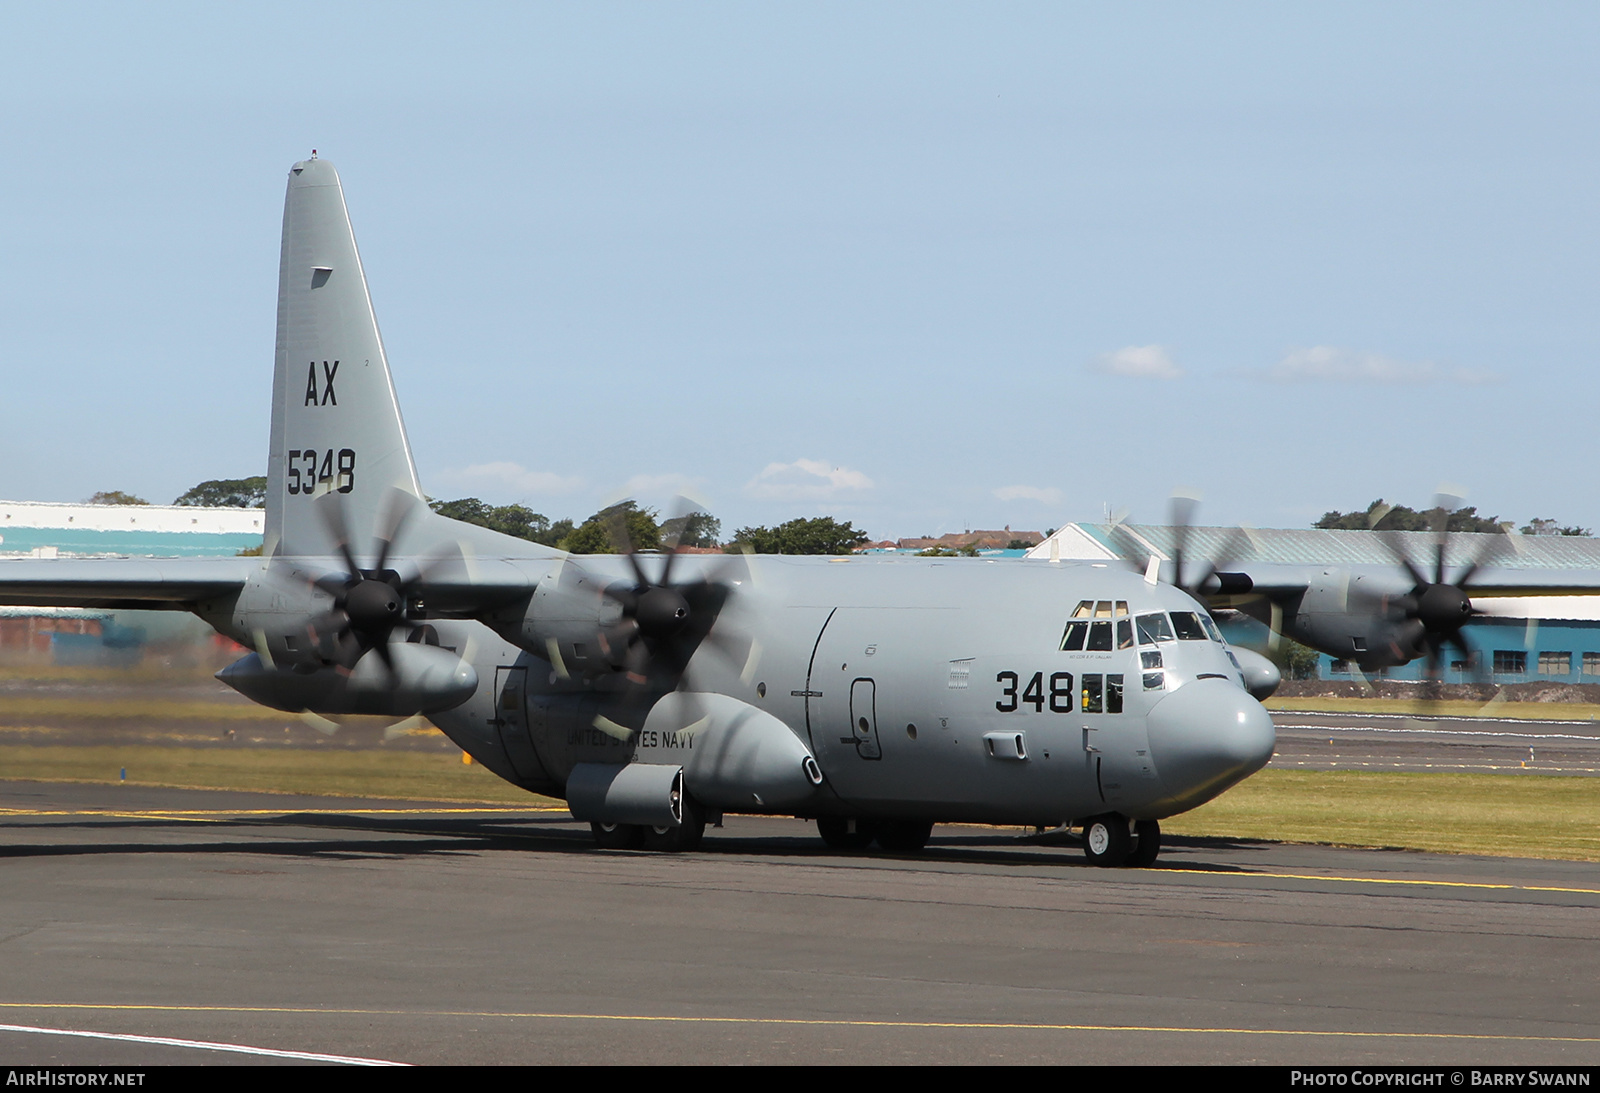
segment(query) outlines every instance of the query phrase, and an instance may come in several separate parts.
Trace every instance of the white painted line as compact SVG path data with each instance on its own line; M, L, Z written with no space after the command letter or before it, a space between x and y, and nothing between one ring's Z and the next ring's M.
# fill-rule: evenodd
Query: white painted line
M5 1031L79 1037L226 1052L309 1061L365 1066L406 1066L412 1064L376 1059L274 1049L244 1045L161 1037L108 1033L85 1030L49 1028L6 1024L0 1024L0 1033Z
M1577 719L1573 720L1487 716L1481 717L1438 714L1362 712L1358 714L1349 712L1302 710L1268 710L1269 714L1280 714L1292 717L1340 717L1357 716L1370 719L1381 719L1450 722L1469 722L1480 721L1487 724L1504 723L1531 725L1567 725L1596 727L1598 723L1593 719Z
M1280 729L1292 729L1305 731L1383 734L1419 734L1433 736L1460 736L1481 739L1509 738L1539 740L1555 739L1600 742L1600 737L1591 735L1552 733L1531 733L1485 730L1464 730L1421 728L1395 728L1380 726L1349 726L1314 723L1308 724L1282 723L1275 726Z

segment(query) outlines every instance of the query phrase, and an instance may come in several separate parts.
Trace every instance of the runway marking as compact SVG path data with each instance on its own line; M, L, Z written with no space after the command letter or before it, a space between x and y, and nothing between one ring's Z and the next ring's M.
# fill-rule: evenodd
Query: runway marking
M388 1060L276 1049L235 1044L164 1037L109 1033L88 1030L48 1028L20 1025L0 1024L0 1031L44 1034L140 1043L309 1061L365 1066L405 1066L412 1065Z
M1479 739L1494 738L1510 738L1540 740L1558 739L1584 741L1590 743L1600 742L1600 738L1592 734L1515 732L1486 730L1467 730L1420 728L1394 728L1379 726L1359 726L1285 723L1275 724L1275 728L1307 731L1388 734L1418 734L1432 736L1461 736ZM1577 724L1581 723L1555 722L1554 724Z
M1288 717L1305 717L1309 716L1340 717L1358 716L1373 719L1429 721L1446 722L1473 722L1481 719L1469 716L1409 713L1363 713L1356 715L1346 712L1322 712L1309 710L1279 711L1268 710L1269 714L1280 713ZM1573 719L1497 717L1481 718L1484 723L1495 724L1596 726L1597 722L1593 719Z
M193 1013L290 1014L314 1016L379 1016L645 1023L910 1029L1089 1032L1185 1033L1214 1035L1322 1037L1332 1038L1426 1039L1456 1041L1600 1044L1600 1036L1576 1037L1494 1034L1175 1026L1109 1025L966 1021L896 1021L873 1019L689 1016L500 1011L439 1011L350 1008L152 1005L146 1004L37 1003L0 1002L0 1008ZM377 1066L379 1061L362 1060Z
M1540 760L1537 765L1529 766L1524 763L1513 764L1509 762L1497 764L1479 763L1421 763L1401 758L1382 760L1364 760L1346 759L1340 756L1329 758L1287 759L1275 753L1272 764L1280 770L1286 766L1311 767L1318 770L1333 771L1350 768L1375 768L1386 771L1413 772L1412 770L1469 772L1474 771L1503 771L1536 775L1565 776L1575 772L1587 774L1600 773L1600 768L1579 766L1558 765L1547 760Z
M1473 882L1420 879L1301 874L1266 873L1260 872L1179 868L1166 870L1174 874L1187 874L1256 879L1289 879L1408 886L1429 886L1434 887L1564 893L1573 894L1600 895L1600 889L1526 885L1503 883Z

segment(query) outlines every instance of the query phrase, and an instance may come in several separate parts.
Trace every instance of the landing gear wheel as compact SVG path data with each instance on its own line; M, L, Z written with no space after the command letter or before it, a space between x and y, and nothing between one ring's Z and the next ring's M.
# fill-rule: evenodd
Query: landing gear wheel
M838 850L861 850L869 846L877 833L877 825L873 821L830 817L817 818L818 833L828 847Z
M923 821L887 821L880 823L876 836L877 843L885 851L900 853L918 853L923 850L931 834L932 823Z
M1124 864L1133 848L1127 819L1114 813L1091 818L1085 822L1083 833L1085 853L1090 863L1101 867L1115 867Z
M599 847L607 849L636 849L643 846L645 829L637 825L625 824L612 824L593 822L591 828L596 843Z
M1135 845L1125 862L1128 866L1140 868L1148 867L1154 864L1160 850L1161 838L1159 823L1154 820L1142 820L1136 822L1134 826Z
M682 824L675 826L656 826L643 828L643 844L646 849L661 852L679 852L695 850L701 845L706 824L705 810L686 796L683 804Z

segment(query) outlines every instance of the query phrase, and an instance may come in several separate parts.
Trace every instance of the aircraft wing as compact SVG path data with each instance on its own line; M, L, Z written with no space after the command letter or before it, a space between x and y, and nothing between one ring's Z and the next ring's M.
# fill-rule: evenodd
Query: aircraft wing
M1250 593L1275 598L1288 597L1328 583L1330 572L1336 570L1351 581L1380 590L1396 592L1408 591L1412 585L1405 573L1394 567L1362 565L1334 567L1261 563L1232 563L1225 566L1226 572L1242 574L1250 579ZM1469 586L1470 594L1476 598L1535 597L1578 595L1600 595L1600 569L1516 568L1485 566L1473 572ZM1209 599L1216 600L1240 593L1243 589L1223 587L1216 589L1201 587Z
M252 573L259 572L262 562L257 558L128 558L73 558L0 560L0 605L122 609L187 610L200 601L240 590Z

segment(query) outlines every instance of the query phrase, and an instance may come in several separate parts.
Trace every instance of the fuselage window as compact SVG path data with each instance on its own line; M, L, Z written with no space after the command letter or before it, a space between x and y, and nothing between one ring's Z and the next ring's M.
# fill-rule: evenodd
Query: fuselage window
M1083 675L1081 681L1080 710L1085 713L1122 713L1124 708L1123 696L1124 678L1122 674L1103 675L1095 673Z
M1103 709L1103 676L1099 674L1083 674L1081 682L1081 693L1080 710L1085 713L1100 713Z
M1106 678L1106 713L1123 713L1123 698L1124 676L1120 674L1109 674Z
M1139 642L1143 644L1155 644L1159 642L1169 642L1175 639L1166 615L1162 613L1148 613L1137 616Z
M1171 616L1174 628L1180 640L1207 640L1207 635L1201 624L1197 615L1192 612L1172 612Z

